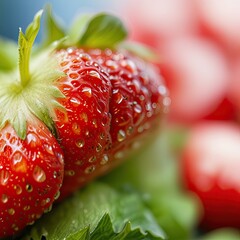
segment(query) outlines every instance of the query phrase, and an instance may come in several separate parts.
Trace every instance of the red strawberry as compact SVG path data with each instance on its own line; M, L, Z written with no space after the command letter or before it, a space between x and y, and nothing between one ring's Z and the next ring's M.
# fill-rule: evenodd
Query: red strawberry
M167 93L161 78L156 74L155 70L143 61L126 52L114 52L109 49L104 50L96 49L87 50L70 48L57 53L60 64L67 76L58 82L60 88L67 98L61 99L61 103L67 110L66 114L58 112L56 124L59 138L64 150L65 160L65 174L63 186L61 190L61 198L63 198L96 177L109 170L123 160L127 156L127 152L135 147L140 140L138 138L146 132L149 132L159 125L160 117L168 103Z
M26 225L31 224L45 212L49 210L54 201L59 195L59 191L62 184L64 167L62 150L56 139L45 125L36 116L51 122L49 117L43 113L45 108L44 101L49 100L49 92L56 92L54 88L46 89L46 95L44 96L38 92L39 88L49 85L45 83L37 83L32 79L38 79L38 76L33 77L28 70L28 59L30 55L30 49L38 31L41 11L27 30L25 36L20 30L19 37L19 63L20 77L11 72L11 75L0 76L1 83L0 96L0 103L1 107L0 118L0 214L0 238L12 235L23 229ZM54 77L60 75L53 72ZM43 100L40 105L39 99Z
M24 228L27 224L31 224L50 208L54 200L58 197L60 187L62 183L63 173L63 155L58 143L47 128L37 119L35 123L28 124L27 135L25 140L20 139L12 127L9 124L0 131L0 218L0 237L8 236L13 234Z
M15 130L18 141L22 147L17 147L30 160L26 165L30 172L25 174L28 180L36 171L46 175L43 187L35 193L34 189L40 189L29 180L33 190L27 197L16 201L23 201L32 206L50 198L49 206L53 201L53 196L58 191L61 184L63 167L63 156L57 142L62 146L64 157L64 179L61 191L61 200L93 179L107 172L117 165L131 153L136 147L155 131L161 120L161 116L166 112L169 104L169 99L161 77L150 64L131 53L124 50L117 50L116 46L127 34L122 24L117 18L104 14L100 14L90 19L77 44L71 43L71 35L66 42L59 41L58 47L63 44L62 48L54 51L51 47L39 52L33 60L29 62L32 45L39 29L40 13L28 27L25 36L20 30L19 39L19 69L20 77L7 75L0 90L0 126L2 132L5 126ZM55 140L50 132L43 138L39 129L35 130L40 144L38 149L42 158L40 162L34 159L38 156L33 149L28 148L27 142L36 124L47 131L45 124L57 138ZM2 180L10 174L9 179L19 179L19 175L8 168L2 174ZM13 214L12 208L17 212L12 206L4 205L2 219L8 219L9 210ZM21 218L21 226L16 224L19 229L24 227L29 222L26 214L27 219ZM47 142L52 147L52 151L44 148ZM3 186L2 193L9 195L7 188ZM45 207L38 209L37 216L41 215ZM49 155L51 155L51 164L56 161L57 165L49 165ZM10 233L4 230L0 235L4 236ZM1 156L9 153L5 148ZM59 177L55 179L55 170ZM18 183L22 189L25 187ZM11 162L4 165L8 166Z

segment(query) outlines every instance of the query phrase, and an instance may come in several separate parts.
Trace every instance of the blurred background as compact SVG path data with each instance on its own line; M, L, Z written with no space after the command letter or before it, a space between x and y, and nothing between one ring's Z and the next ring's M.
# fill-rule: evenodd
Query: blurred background
M116 14L122 18L129 29L129 39L150 46L159 55L159 60L155 64L165 79L172 102L166 126L166 130L171 139L171 150L175 155L180 166L179 170L184 191L191 191L197 195L201 203L202 213L197 222L203 231L211 229L228 227L240 229L240 124L239 120L240 106L240 0L101 0L35 1L23 0L19 1L9 0L0 0L0 35L9 38L16 40L19 27L26 28L35 13L47 3L51 4L54 13L62 20L63 24L67 26L78 13L85 12L107 11ZM239 235L232 239L240 239Z

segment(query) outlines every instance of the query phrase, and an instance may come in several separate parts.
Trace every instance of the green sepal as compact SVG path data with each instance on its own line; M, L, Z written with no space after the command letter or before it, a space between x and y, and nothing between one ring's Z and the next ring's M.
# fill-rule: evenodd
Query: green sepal
M112 15L103 13L101 13L92 17L88 23L85 31L84 31L77 44L78 45L82 46L86 46L90 48L109 48L113 47L117 44L125 39L127 35L127 31L124 25L120 19Z

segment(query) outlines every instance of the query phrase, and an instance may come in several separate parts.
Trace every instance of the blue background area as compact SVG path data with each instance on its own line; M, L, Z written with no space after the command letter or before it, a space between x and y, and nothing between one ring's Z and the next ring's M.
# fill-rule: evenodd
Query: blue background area
M87 12L106 11L110 12L114 11L113 0L51 0L47 1L43 0L0 0L0 35L9 38L13 39L17 41L18 33L20 26L24 32L28 25L32 20L35 13L39 10L43 8L48 2L52 7L53 13L59 17L67 25L71 22L76 15L81 12ZM42 32L41 30L37 40L41 39Z

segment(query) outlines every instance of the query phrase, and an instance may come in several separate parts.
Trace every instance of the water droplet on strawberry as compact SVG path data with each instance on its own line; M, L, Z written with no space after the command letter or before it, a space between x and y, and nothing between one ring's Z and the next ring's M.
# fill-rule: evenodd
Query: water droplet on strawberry
M33 133L29 133L27 136L27 143L33 148L39 145L40 145L40 141L37 135Z
M1 199L2 203L7 203L8 201L8 196L6 194L2 194L2 195Z
M37 166L36 165L33 171L33 178L38 182L44 182L46 179L46 175L44 171L41 167Z
M81 130L78 124L77 123L73 123L72 125L72 129L74 133L75 134L79 135L81 131Z
M84 112L80 114L80 119L82 119L86 124L88 121L88 115Z
M75 107L78 107L80 104L81 103L79 99L74 97L73 96L70 100L71 104Z
M54 155L54 154L52 146L46 144L44 145L45 149L49 154Z
M26 191L28 192L32 192L33 190L33 189L32 185L28 184L26 186Z
M85 142L84 140L78 140L77 142L76 140L76 145L78 148L82 148L84 146Z
M100 162L101 165L105 165L109 160L109 158L107 154L104 154Z
M82 60L86 62L86 61L90 61L91 59L90 55L86 53L81 53L79 56Z
M14 188L16 192L17 195L18 193L18 195L22 193L22 189L20 185L15 185Z
M23 154L17 151L17 152L14 153L12 157L12 165L13 163L12 167L15 171L22 172L26 172L27 170L27 161L23 155Z
M86 96L90 98L92 95L92 89L89 87L84 87L82 90L82 94L83 92Z
M120 142L124 141L126 139L126 135L125 131L124 131L120 129L118 132L117 136L117 140Z
M120 104L123 100L124 98L122 94L120 93L116 93L115 99L117 100L115 100L117 104Z
M93 77L99 78L100 80L101 77L99 73L97 71L91 70L90 72L89 70L89 75Z
M134 111L137 113L141 113L142 112L142 108L139 104L135 104L134 107Z
M133 61L128 59L129 60L122 60L120 63L123 68L124 66L124 68L132 73L136 73L137 69L137 68L134 62Z
M15 214L15 210L13 208L10 208L9 210L8 208L8 212L10 215L14 215Z
M0 173L0 184L4 186L5 185L7 184L10 176L9 172L5 170L1 170Z

